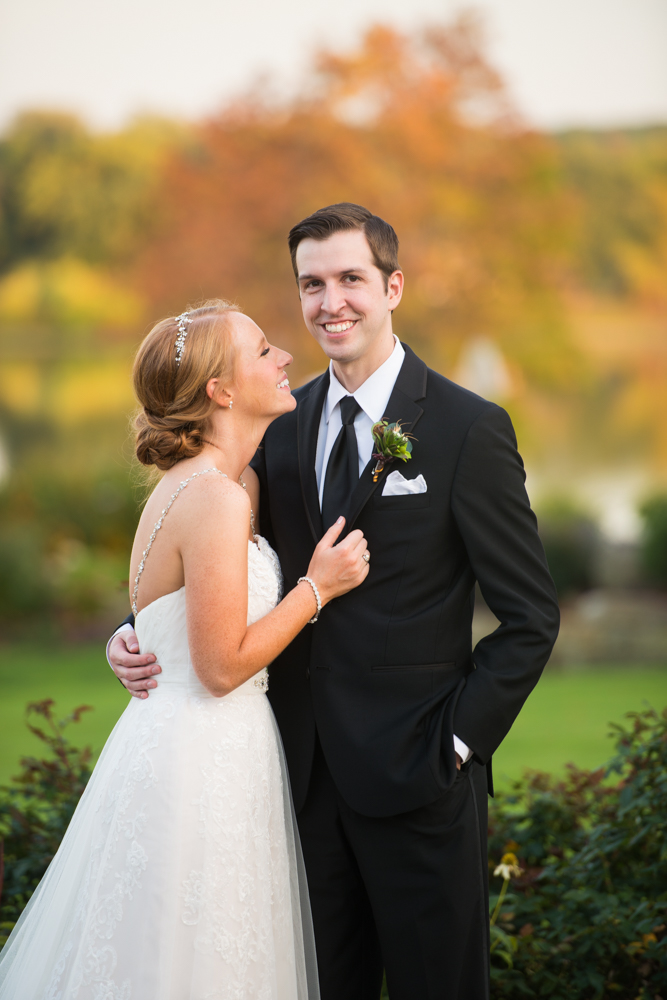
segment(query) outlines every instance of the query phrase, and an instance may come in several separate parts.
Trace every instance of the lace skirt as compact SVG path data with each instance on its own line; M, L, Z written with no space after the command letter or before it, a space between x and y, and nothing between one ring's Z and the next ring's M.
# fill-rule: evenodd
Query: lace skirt
M260 690L253 695L235 693L223 699L197 698L164 685L144 701L132 700L109 738L59 850L0 955L0 999L7 1000L222 1000L312 1000L319 997L312 927L303 868L279 734L268 700Z

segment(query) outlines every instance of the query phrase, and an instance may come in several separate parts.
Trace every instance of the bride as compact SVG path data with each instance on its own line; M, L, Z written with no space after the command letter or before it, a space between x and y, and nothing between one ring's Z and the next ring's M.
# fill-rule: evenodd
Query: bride
M132 602L141 649L155 654L163 669L160 685L147 701L133 698L109 737L61 845L0 956L0 999L13 1000L308 1000L319 997L313 937L305 880L278 731L267 698L267 667L327 602L361 584L369 569L366 542L358 529L334 546L343 526L342 518L323 536L301 581L281 599L280 565L268 542L254 533L259 484L248 464L271 421L296 406L284 371L293 358L269 344L255 322L224 301L215 301L156 325L138 350L133 383L142 408L136 422L138 460L165 472L141 515L131 559Z

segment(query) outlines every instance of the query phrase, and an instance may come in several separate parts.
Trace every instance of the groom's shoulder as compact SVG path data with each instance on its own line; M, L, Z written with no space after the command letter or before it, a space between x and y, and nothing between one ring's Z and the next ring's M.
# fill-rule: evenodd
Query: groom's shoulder
M490 419L509 420L508 416L505 410L492 401L488 400L469 390L432 369L427 368L427 381L426 398L430 406L435 406L438 410L442 410L462 428L467 428L474 423L481 417Z

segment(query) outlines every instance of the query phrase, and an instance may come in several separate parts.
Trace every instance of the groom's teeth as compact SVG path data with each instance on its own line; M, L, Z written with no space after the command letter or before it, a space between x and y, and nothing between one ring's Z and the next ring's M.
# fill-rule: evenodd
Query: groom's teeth
M344 332L349 329L353 326L355 321L347 321L342 323L336 324L324 324L326 331L330 333L335 333Z
M288 378L284 378L277 386L279 389L285 387L289 387L289 382Z

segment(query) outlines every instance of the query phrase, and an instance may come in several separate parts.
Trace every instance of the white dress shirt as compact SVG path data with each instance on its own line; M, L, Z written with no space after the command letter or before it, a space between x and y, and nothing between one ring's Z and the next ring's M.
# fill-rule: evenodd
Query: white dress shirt
M321 510L326 469L333 446L342 426L340 403L345 396L352 395L361 408L354 421L354 425L357 442L360 475L370 460L373 450L372 427L383 417L405 356L405 352L398 338L394 336L395 345L390 357L351 395L336 377L332 362L329 367L330 384L321 415L316 454L316 474Z
M395 344L394 349L388 359L353 393L349 393L336 377L332 362L329 367L330 383L326 399L322 411L318 435L315 468L321 510L326 468L333 446L342 426L340 403L345 396L352 395L362 409L355 417L354 425L357 441L360 476L372 456L373 449L372 428L383 417L404 360L405 352L398 338L394 334ZM454 748L464 763L470 758L472 752L464 742L454 735Z
M330 363L330 384L321 416L318 437L315 467L321 510L326 467L335 441L342 426L340 402L347 395L353 395L361 409L355 418L354 424L358 450L360 475L372 457L373 445L371 429L383 416L405 357L405 352L398 338L394 334L395 346L390 356L354 393L350 394L338 380ZM470 758L472 751L454 734L454 748L464 763ZM132 629L129 624L121 627L118 632ZM107 660L109 656L110 638L107 648Z

